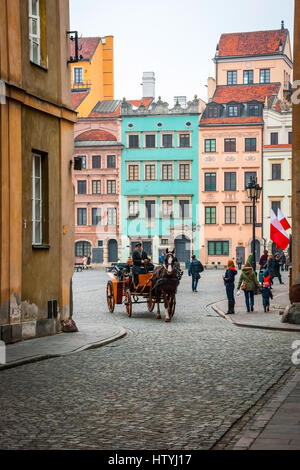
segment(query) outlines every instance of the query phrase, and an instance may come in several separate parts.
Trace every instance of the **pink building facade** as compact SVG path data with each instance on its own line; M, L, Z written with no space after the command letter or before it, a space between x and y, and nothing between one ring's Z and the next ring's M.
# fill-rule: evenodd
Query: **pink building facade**
M246 186L252 177L262 186L263 130L264 126L263 113L264 105L272 106L278 99L289 101L291 92L290 81L292 73L292 63L289 34L283 26L280 30L230 34L223 34L220 39L214 60L216 73L216 78L208 78L208 102L200 121L199 158L200 218L200 260L207 265L225 265L229 258L236 260L240 256L244 263L252 251L252 228L253 216L251 202L247 197ZM256 214L256 260L265 246L262 236L262 202L258 200Z

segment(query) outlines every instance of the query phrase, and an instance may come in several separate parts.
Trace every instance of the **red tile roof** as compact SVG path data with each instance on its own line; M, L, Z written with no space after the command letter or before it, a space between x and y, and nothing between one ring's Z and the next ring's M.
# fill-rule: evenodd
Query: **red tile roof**
M117 139L114 135L109 132L102 130L97 129L93 129L93 130L86 131L76 137L75 141L117 141Z
M256 123L260 124L263 120L262 116L258 116L254 117L252 116L249 116L245 117L240 117L210 118L202 118L201 120L201 124L239 124Z
M82 92L72 92L71 96L72 98L72 104L74 109L76 110L78 106L79 106L89 93L89 91L83 91L85 92L80 91Z
M284 46L288 33L288 29L282 29L278 30L260 31L238 33L221 34L219 44L219 57L255 55L264 55L279 53L279 44L281 40L283 45Z
M78 40L79 52L79 56L81 55L83 56L83 60L90 60L92 57L101 39L100 37L87 37L83 38L79 38ZM75 43L74 41L70 41L70 56L74 57L75 53Z
M142 100L126 100L127 102L131 104L135 107L139 107L140 106L142 101L143 101L143 104L147 109L153 100L154 99L150 97L148 98L142 98Z
M269 97L273 94L278 94L280 86L280 84L272 83L273 84L255 85L245 85L225 86L221 86L217 87L215 94L212 101L219 103L227 103L232 101L241 102L245 102L255 100L262 102L264 102L266 96Z

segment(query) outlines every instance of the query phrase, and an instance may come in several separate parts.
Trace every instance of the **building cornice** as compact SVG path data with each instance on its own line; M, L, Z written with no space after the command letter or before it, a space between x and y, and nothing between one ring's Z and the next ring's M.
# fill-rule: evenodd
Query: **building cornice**
M232 56L216 57L216 56L212 59L214 63L237 62L241 62L249 60L255 61L268 60L283 59L291 68L293 67L293 63L288 57L286 54L282 54L274 53L273 54L263 55L252 55L236 56Z

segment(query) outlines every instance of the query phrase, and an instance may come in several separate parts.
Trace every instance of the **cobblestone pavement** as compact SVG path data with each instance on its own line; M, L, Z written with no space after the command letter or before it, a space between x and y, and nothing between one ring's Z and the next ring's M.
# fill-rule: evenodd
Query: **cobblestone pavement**
M1 416L0 423L0 449L207 449L212 447L230 427L274 385L291 366L291 342L300 336L295 333L238 328L218 316L208 305L225 297L220 271L209 271L202 274L198 293L191 294L191 281L185 274L178 292L175 316L170 324L156 319L154 313L148 313L145 305L133 305L133 318L127 318L123 306L117 306L113 314L108 313L105 298L106 274L102 271L75 273L74 280L74 317L79 327L81 321L104 322L110 325L118 324L128 330L126 338L101 348L2 371L0 375Z

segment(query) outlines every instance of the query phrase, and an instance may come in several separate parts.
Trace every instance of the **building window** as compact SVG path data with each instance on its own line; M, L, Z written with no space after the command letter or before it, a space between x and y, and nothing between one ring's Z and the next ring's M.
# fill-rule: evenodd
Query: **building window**
M227 85L233 85L237 84L237 71L227 71Z
M107 155L107 168L116 168L116 156L114 155Z
M259 116L259 105L257 105L251 104L253 105L248 105L248 115L251 116Z
M243 73L243 83L246 84L253 84L253 70L244 70Z
M75 243L75 257L87 257L91 252L91 244L88 242L84 241L80 241Z
M191 170L190 172L191 167L190 163L183 163L185 164L180 163L179 166L179 179L182 180L190 180L191 178Z
M101 194L101 180L93 180L92 183L92 194Z
M139 205L139 201L137 200L129 200L128 203L128 216L132 218L134 218L138 216Z
M107 211L107 225L116 225L117 213L116 208L109 208Z
M130 164L129 166L128 164L128 180L132 181L136 181L139 180L139 165L134 164Z
M101 167L101 156L92 156L92 168L95 169L100 169Z
M34 64L40 65L41 61L41 57L40 42L41 38L40 31L40 7L39 0L29 0L29 37L30 55L30 59Z
M288 144L292 144L292 132L288 132Z
M128 144L129 142L129 148L139 148L139 135L131 135L133 134L129 135Z
M173 201L171 200L162 200L162 217L167 218L171 217L173 214Z
M92 224L93 226L100 225L101 223L101 208L92 208Z
M279 208L280 210L281 208L281 201L271 201L271 208L274 212L276 216Z
M278 145L278 132L274 132L272 133L271 134L271 145Z
M75 67L73 68L74 74L74 84L82 84L83 82L83 68L81 67Z
M179 200L179 217L185 219L190 217L190 204L189 200Z
M245 151L249 152L254 151L256 151L256 138L245 138Z
M78 226L87 225L87 209L85 208L78 208L77 211L77 224Z
M275 163L277 164L272 164L272 180L280 180L281 178L281 164Z
M205 191L216 191L216 173L205 173Z
M82 169L86 169L86 156L78 156L75 158L80 158L81 160L81 167Z
M217 106L209 106L208 109L207 113L209 118L215 118L219 117L219 110Z
M155 148L156 146L156 137L153 133L153 135L146 135L145 138L146 138L145 140L146 148Z
M162 137L162 146L166 148L172 148L173 144L173 135L171 134L163 134Z
M81 180L77 181L77 193L80 194L86 194L87 190L86 192L86 180Z
M216 224L216 207L205 207L205 224Z
M236 206L225 206L225 224L236 224Z
M225 172L224 175L224 190L227 191L235 191L236 189L236 172Z
M245 206L245 224L252 224L253 222L253 206Z
M179 146L182 147L190 147L190 134L180 134L179 139Z
M167 239L161 239L161 244L164 245L168 245L169 244L169 240Z
M171 164L162 164L162 180L166 181L167 180L173 180L173 165Z
M43 202L42 197L42 155L33 154L32 157L32 245L42 245L42 219L43 215L42 206Z
M151 181L156 180L156 165L154 164L145 164L145 180Z
M235 117L239 116L238 107L237 105L229 105L228 108L228 116L231 117Z
M145 201L146 213L146 218L149 219L154 219L155 217L155 200L147 200Z
M107 194L116 194L116 180L107 180Z
M224 151L227 152L236 152L236 139L234 138L230 138L228 139L224 139Z
M229 254L229 241L208 241L208 255L214 256L219 255L228 256Z
M260 83L270 83L270 69L260 69Z
M205 139L205 152L216 152L216 139Z
M257 178L257 172L245 172L244 176L245 182L245 189L246 189L248 185L251 181L252 180L254 179L256 182Z

